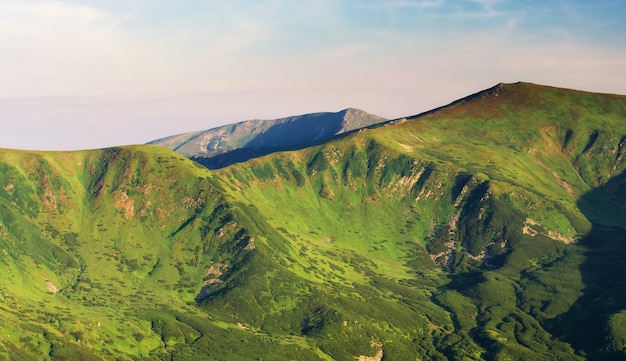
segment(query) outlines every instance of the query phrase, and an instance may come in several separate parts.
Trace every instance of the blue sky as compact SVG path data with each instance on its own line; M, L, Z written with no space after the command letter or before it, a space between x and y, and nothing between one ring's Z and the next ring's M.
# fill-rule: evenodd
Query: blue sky
M267 119L320 111L337 111L352 106L389 118L416 114L501 82L525 81L592 91L626 94L626 0L573 1L443 0L300 0L106 0L2 0L0 10L0 147L28 149L83 149L144 142L164 136L255 118Z

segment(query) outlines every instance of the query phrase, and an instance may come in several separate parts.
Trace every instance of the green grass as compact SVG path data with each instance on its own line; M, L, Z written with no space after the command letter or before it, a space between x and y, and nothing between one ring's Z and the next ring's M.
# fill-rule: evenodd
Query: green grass
M589 94L522 84L503 87L497 97L459 104L416 120L369 130L321 146L297 152L277 154L225 169L219 173L233 185L231 196L254 205L275 229L280 230L293 245L282 261L298 274L320 284L330 279L339 281L325 286L347 294L359 284L371 284L385 298L393 298L392 283L399 281L445 283L424 251L431 249L431 255L447 250L445 243L454 239L453 257L436 259L443 270L461 275L481 269L481 262L470 259L487 251L493 255L481 273L497 275L461 287L472 302L482 304L478 323L447 321L447 327L466 335L482 332L480 337L463 337L466 347L487 358L505 357L550 358L550 351L576 359L572 346L555 340L544 328L547 319L565 311L584 293L587 282L579 270L585 263L577 246L566 246L566 242L588 242L593 224L622 225L621 211L598 214L601 210L618 209L624 195L606 189L619 189L615 179L625 167L620 151L626 130L621 119L626 109L623 97ZM443 308L453 321L467 308L460 302L434 303L439 313ZM420 285L420 289L446 299L446 288L430 288ZM459 357L467 355L457 347L438 347ZM351 262L350 254L360 254L359 262ZM411 263L408 253L420 260ZM605 188L594 188L610 180ZM294 175L307 174L304 180ZM382 277L387 283L374 282ZM561 271L572 277L562 278Z
M2 283L4 324L0 352L11 354L14 347L20 348L27 358L44 356L59 359L136 356L151 359L181 344L188 345L198 338L199 332L184 322L173 322L171 314L175 312L206 319L208 315L196 306L195 299L203 285L203 278L213 262L233 262L247 252L235 246L245 238L246 232L233 216L207 170L182 157L156 147L122 148L90 152L56 153L3 152L2 157L5 168L2 198L5 209L1 216L1 243L4 251L0 258L7 271ZM168 309L155 321L152 310ZM243 330L232 327L231 334L244 334ZM282 348L288 350L300 348L289 344ZM160 321L167 327L155 327Z
M522 84L500 86L492 91L416 119L361 131L312 148L270 155L212 172L175 153L154 146L126 147L80 152L25 152L0 150L0 293L0 358L63 359L349 360L382 352L385 360L616 359L625 358L623 273L624 181L625 98Z

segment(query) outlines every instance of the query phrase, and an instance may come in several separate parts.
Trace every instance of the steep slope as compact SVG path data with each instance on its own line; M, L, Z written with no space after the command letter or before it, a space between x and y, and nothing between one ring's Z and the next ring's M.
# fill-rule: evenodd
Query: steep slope
M233 276L244 277L251 272L242 267L253 267L255 258L267 259L277 245L269 246L259 228L263 226L258 216L248 210L243 214L238 205L229 203L207 169L160 147L142 146L83 152L59 153L28 152L0 150L0 262L3 268L0 299L0 358L29 360L45 358L75 360L128 358L159 359L195 354L194 359L216 359L248 359L271 352L264 345L271 342L276 344L272 351L293 358L300 354L306 360L317 354L306 343L292 339L284 340L264 334L255 335L234 323L225 323L195 306L197 300L205 297L205 288L212 284L213 290L228 286L228 279ZM233 347L238 342L248 342L248 348Z
M500 85L442 108L408 120L402 119L309 149L273 155L223 169L218 173L232 189L232 195L250 203L295 245L283 260L298 273L329 289L324 306L351 320L366 316L368 331L391 359L438 358L468 359L578 359L583 354L596 359L625 357L626 335L621 327L626 303L622 299L626 270L619 260L623 253L626 196L622 188L626 165L622 150L626 136L626 96L594 94L522 83ZM348 356L337 351L349 347L337 335L346 332L321 325L318 338L320 344L335 339L324 350L339 360ZM605 295L610 298L587 309L592 297ZM610 255L609 270L597 272L605 255ZM593 318L593 330L582 327Z
M284 150L293 147L303 147L307 145L323 143L336 135L385 121L385 119L357 109L347 109L332 114L328 112L308 114L272 120L251 120L201 131L177 135L153 141L149 143L166 147L186 156L194 158L209 168L223 167L236 161L243 161L261 155L265 155L277 150Z
M626 137L626 97L582 92L521 83L502 84L431 112L366 129L309 148L272 154L212 171L166 149L148 146L66 153L0 151L0 259L5 271L0 284L0 353L5 358L99 359L314 360L447 360L529 360L626 359L626 286L625 247L626 207L624 145Z

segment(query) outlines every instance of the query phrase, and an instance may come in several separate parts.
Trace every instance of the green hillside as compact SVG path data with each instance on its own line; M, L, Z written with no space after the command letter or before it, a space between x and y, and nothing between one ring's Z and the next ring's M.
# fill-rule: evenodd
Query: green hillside
M187 345L199 343L197 355L206 354L206 358L233 359L252 358L256 349L240 349L240 342L255 342L259 346L277 342L276 350L286 355L307 354L297 342L279 337L255 336L233 322L226 323L197 307L196 300L204 285L217 284L221 275L238 274L238 268L255 257L264 258L264 244L252 238L251 229L257 235L263 233L253 224L247 229L248 220L240 216L241 212L227 201L207 170L172 152L154 146L142 146L73 153L41 153L4 150L0 152L2 171L0 194L2 209L0 213L0 260L4 270L1 285L0 358L32 360L47 355L53 359L169 359L174 355L189 355L194 353Z
M626 131L626 98L523 84L498 86L416 119L401 120L314 148L298 152L278 154L227 169L223 173L234 188L233 196L248 200L296 245L284 261L294 264L294 272L321 284L343 299L329 302L339 308L348 301L370 305L372 296L380 306L374 320L384 319L398 308L397 323L370 321L387 351L406 354L393 348L411 349L425 358L545 359L568 358L591 353L599 359L616 351L624 352L624 331L614 326L626 304L617 297L623 287L622 238L625 223L623 182L625 164L622 152ZM563 326L571 321L572 306L598 292L613 298L592 314L583 306L574 317L586 320L575 327ZM425 338L414 329L428 330L429 339L418 342L422 348L434 344L436 350L419 352L417 346L405 341ZM609 270L587 269L589 263L603 263L602 256L608 260ZM341 312L363 309L351 304ZM364 257L357 263L350 255ZM583 343L566 344L575 338ZM592 315L595 329L589 329ZM598 282L609 288L601 291Z
M0 281L0 357L16 359L289 360L626 360L626 236L626 164L623 153L626 142L626 96L597 94L520 83L499 85L434 111L353 133L318 146L273 154L212 172L169 150L148 146L65 153L0 151L0 261L6 271Z

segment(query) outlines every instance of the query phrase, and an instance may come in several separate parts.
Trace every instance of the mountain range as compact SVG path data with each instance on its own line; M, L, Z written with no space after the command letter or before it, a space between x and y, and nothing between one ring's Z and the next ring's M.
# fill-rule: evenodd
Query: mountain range
M243 161L273 152L283 150L326 142L335 136L387 120L360 110L350 108L336 113L327 112L308 114L272 120L250 120L201 131L186 133L155 140L149 143L166 147L193 159L211 169L224 167L235 162Z
M214 131L180 136L156 142L166 146L142 145L76 152L0 151L0 263L4 270L0 285L0 357L17 360L45 359L64 360L140 359L155 360L626 360L626 161L626 96L585 92L526 83L500 84L424 114L386 121L352 109L332 115L311 115L268 123L242 123ZM203 165L190 159L214 157L248 147L247 156ZM369 121L339 128L349 115ZM321 126L303 122L334 118Z

